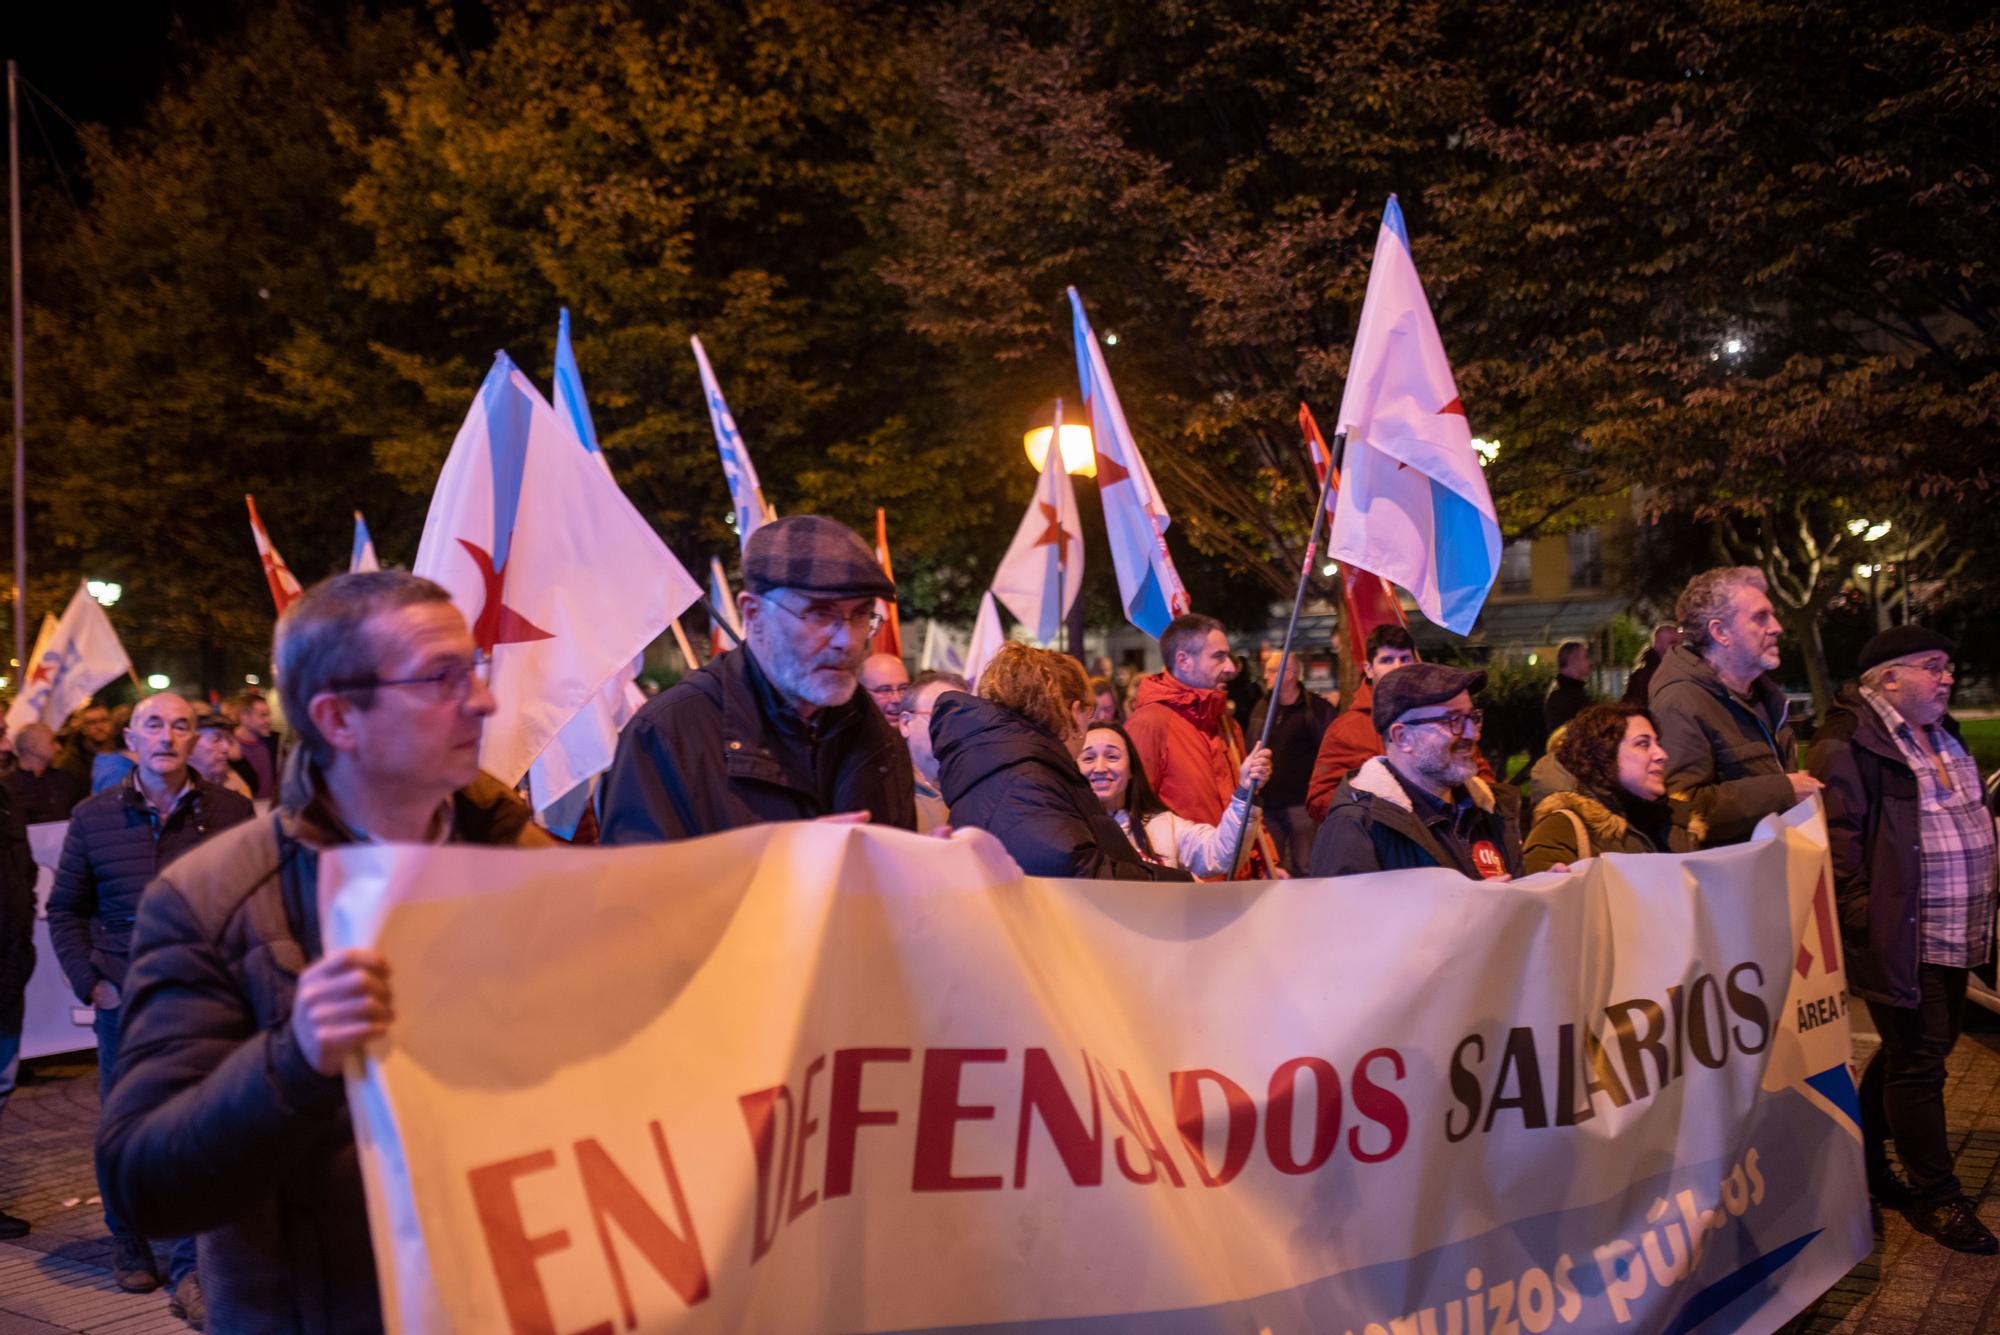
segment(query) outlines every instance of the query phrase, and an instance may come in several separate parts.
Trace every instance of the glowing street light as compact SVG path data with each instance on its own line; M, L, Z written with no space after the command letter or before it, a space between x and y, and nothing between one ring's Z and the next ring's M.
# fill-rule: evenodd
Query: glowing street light
M1495 459L1501 448L1499 442L1477 437L1473 437L1470 443L1476 454L1482 467L1490 465Z
M1848 522L1847 529L1850 534L1868 543L1873 543L1878 541L1892 530L1892 524L1889 520L1878 523L1865 519L1856 519Z
M123 588L119 583L107 581L91 580L86 582L86 592L103 606L108 608L116 604L122 596Z
M162 673L151 673L146 679L147 686L156 691L167 689L172 684L169 675Z
M1063 400L1060 450L1065 471L1072 475L1092 478L1096 476L1094 444L1090 429L1081 419L1087 411L1081 401ZM1052 399L1043 404L1035 413L1022 440L1029 460L1036 473L1041 473L1054 429L1057 400Z

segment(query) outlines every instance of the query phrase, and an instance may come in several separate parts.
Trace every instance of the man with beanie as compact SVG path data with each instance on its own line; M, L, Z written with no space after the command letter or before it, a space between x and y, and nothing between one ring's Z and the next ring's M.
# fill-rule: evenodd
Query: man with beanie
M1994 824L1984 808L1981 776L1948 711L1954 678L1952 641L1924 627L1904 625L1877 634L1860 652L1860 679L1844 686L1808 753L1808 770L1824 784L1829 838L1850 989L1864 1001L1882 1041L1861 1082L1862 1121L1871 1194L1885 1206L1908 1206L1913 1226L1959 1252L1995 1253L2000 1243L1979 1219L1955 1175L1945 1119L1946 1060L1961 1031L1969 972L1992 959L1995 914L1996 844ZM1886 1162L1884 1139L1893 1139L1908 1182L1899 1182Z
M858 672L880 620L874 602L895 597L895 587L858 533L829 518L795 514L760 526L745 545L739 605L745 640L647 703L623 730L601 794L601 844L661 842L766 822L865 812L872 823L916 828L911 762L898 730L858 685Z
M1372 722L1385 742L1385 754L1369 760L1343 780L1316 838L1309 868L1312 876L1336 876L1431 866L1450 868L1471 879L1504 880L1521 873L1520 849L1507 821L1497 809L1493 788L1476 776L1476 757L1482 717L1470 698L1486 685L1486 673L1431 663L1416 663L1384 675L1375 685L1371 709Z

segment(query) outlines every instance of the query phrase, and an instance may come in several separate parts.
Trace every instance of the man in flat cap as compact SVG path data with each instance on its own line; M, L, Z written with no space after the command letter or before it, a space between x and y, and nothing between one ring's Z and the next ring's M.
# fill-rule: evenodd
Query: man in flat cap
M623 731L601 794L601 844L628 844L692 837L764 822L864 813L872 823L915 829L912 769L899 731L858 687L857 672L880 620L874 602L895 596L895 587L860 536L837 521L817 516L788 516L758 527L745 546L739 605L745 641L645 704Z
M1387 674L1376 683L1371 708L1372 720L1384 743L1384 754L1367 761L1343 780L1315 840L1310 865L1312 876L1341 876L1396 869L1437 866L1453 869L1472 879L1505 879L1521 872L1519 844L1497 806L1493 789L1476 775L1476 758L1482 717L1470 698L1486 685L1485 673L1432 663L1416 663Z
M1946 1060L1960 1034L1969 973L1992 958L1995 917L1996 839L1977 768L1948 712L1953 678L1953 642L1923 626L1903 625L1876 634L1860 652L1860 680L1845 685L1808 751L1808 770L1824 784L1829 839L1850 990L1863 999L1883 1042L1861 1080L1860 1097L1870 1192L1884 1206L1909 1207L1914 1226L1955 1250L1985 1254L2000 1250L1956 1179L1945 1115ZM1898 1181L1887 1163L1883 1141L1893 1139L1908 1182Z

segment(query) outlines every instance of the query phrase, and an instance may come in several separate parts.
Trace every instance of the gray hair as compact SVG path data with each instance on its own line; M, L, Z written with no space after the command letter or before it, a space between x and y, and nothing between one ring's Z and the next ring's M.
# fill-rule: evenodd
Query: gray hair
M1715 567L1692 578L1677 599L1675 614L1686 644L1698 654L1705 653L1712 643L1708 627L1711 620L1728 620L1734 596L1739 589L1750 588L1768 595L1768 582L1764 574L1754 566Z
M446 590L432 581L400 570L340 574L317 583L292 602L275 628L273 650L279 692L287 720L311 758L323 765L332 759L332 749L309 717L309 702L338 682L368 677L378 669L384 648L365 632L366 623L377 613L415 605L451 601ZM350 695L362 709L372 706L375 694L371 688L354 688Z
M1859 685L1872 691L1879 691L1886 673L1897 665L1892 662L1873 666L1861 672L1859 678Z

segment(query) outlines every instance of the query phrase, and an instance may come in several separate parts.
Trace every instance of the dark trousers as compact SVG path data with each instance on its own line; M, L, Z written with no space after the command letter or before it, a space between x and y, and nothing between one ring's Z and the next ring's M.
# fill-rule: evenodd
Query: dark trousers
M1961 1195L1946 1134L1944 1095L1946 1060L1961 1032L1969 970L1923 963L1919 968L1920 1003L1914 1007L1900 1007L1867 1001L1868 1010L1883 1043L1864 1073L1859 1090L1864 1133L1871 1172L1880 1172L1885 1165L1881 1149L1884 1138L1893 1140L1915 1199L1922 1206L1938 1205Z
M1304 805L1267 808L1263 811L1264 825L1271 836L1281 864L1293 877L1307 876L1307 867L1318 826Z
M105 1103L115 1080L122 1010L114 1009L97 1009L94 1020L100 1075L99 1081L100 1105ZM174 1240L168 1244L168 1284L174 1284L196 1268L196 1239L192 1236ZM122 1239L136 1236L116 1212L104 1183L100 1165L98 1177L106 1227L111 1236Z

